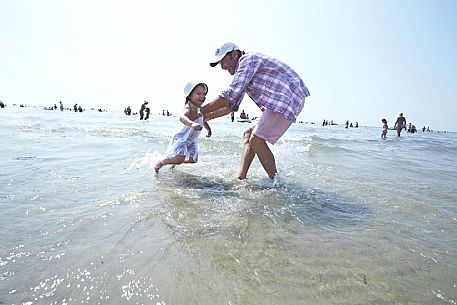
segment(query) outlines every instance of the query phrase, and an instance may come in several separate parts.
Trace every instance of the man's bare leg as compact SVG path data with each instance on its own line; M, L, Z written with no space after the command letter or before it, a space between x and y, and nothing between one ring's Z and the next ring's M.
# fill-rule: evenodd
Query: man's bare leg
M243 145L244 145L240 168L238 176L238 180L239 178L241 180L246 179L247 173L252 162L255 156L255 153L249 142L252 133L252 129L250 127L244 134Z
M254 151L257 155L263 167L270 178L273 179L277 172L274 156L267 144L265 140L252 134L249 140L250 145Z

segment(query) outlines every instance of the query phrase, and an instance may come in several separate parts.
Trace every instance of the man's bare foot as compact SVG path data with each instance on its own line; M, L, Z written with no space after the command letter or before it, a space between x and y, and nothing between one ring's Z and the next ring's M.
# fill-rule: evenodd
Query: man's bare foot
M155 166L154 169L156 174L159 174L159 171L161 167L163 167L164 164L162 162L158 162Z

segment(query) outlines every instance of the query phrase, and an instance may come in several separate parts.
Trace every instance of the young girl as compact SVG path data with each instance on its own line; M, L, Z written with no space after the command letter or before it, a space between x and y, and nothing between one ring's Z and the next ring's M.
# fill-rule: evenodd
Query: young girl
M206 137L210 137L212 133L210 127L207 122L205 122L199 109L205 100L208 89L207 84L200 82L192 81L187 83L184 89L186 100L183 112L179 120L185 125L178 133L173 136L165 154L165 158L157 163L154 168L155 172L158 174L161 167L170 163L173 167L179 164L186 163L196 163L198 160L198 152L197 139L201 132L203 126L208 132Z
M387 121L386 119L382 119L382 123L384 124L383 127L382 134L381 132L381 137L382 139L386 139L387 132L388 130L388 126Z

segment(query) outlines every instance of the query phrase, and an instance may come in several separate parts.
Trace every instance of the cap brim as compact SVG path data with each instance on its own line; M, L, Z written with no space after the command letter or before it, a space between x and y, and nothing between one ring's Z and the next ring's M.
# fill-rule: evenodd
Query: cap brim
M218 65L220 61L211 63L210 62L210 66L213 67L217 66Z

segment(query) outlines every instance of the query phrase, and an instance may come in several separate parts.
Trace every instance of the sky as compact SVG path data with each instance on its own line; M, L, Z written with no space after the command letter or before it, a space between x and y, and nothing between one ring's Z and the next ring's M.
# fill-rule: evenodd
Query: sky
M144 101L148 101L152 112L162 113L162 108L176 114L181 113L184 102L183 89L186 82L196 79L209 84L208 102L229 85L232 77L218 66L211 69L209 62L217 47L230 40L247 52L257 52L277 58L292 67L301 76L311 94L297 120L320 123L325 119L342 124L348 120L364 126L382 126L381 119L385 117L392 127L400 111L417 127L428 126L435 130L457 131L457 1L453 0L240 0L223 1L205 0L183 1L169 0L0 0L0 100L7 104L51 106L62 101L67 108L77 103L86 108L101 108L111 111L121 111L129 105L136 112ZM247 95L240 107L253 117L261 114Z

